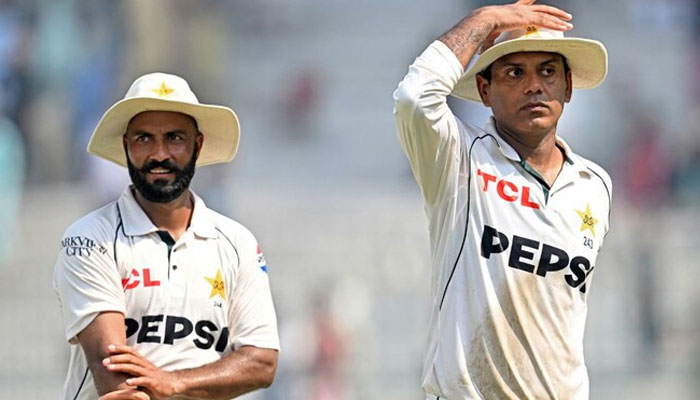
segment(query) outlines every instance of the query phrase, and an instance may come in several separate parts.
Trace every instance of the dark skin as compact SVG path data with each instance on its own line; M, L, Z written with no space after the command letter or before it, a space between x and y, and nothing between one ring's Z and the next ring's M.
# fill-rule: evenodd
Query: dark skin
M477 85L484 105L491 107L501 137L517 151L521 158L539 172L548 184L552 185L563 165L564 157L561 148L556 146L556 128L565 104L570 101L572 92L571 71L565 71L562 55L551 53L526 52L509 54L498 59L491 65L492 77L490 83L483 76L477 76Z
M259 388L267 387L272 383L276 371L278 351L245 345L214 362L196 368L173 371L164 371L139 354L137 350L126 345L124 315L116 312L105 312L99 314L77 337L84 351L101 400L150 399L164 399L176 396L180 398L228 399ZM138 168L153 160L161 161L169 160L182 169L191 159L194 154L199 154L203 141L203 135L197 131L193 118L183 114L160 111L149 111L138 114L130 121L123 139L125 147L133 164ZM189 226L193 208L191 192L187 189L177 198L167 203L156 203L148 201L136 190L135 199L158 229L165 230L177 241ZM146 175L149 183L161 178L172 183L175 175L160 168L155 168Z
M138 114L130 121L123 139L125 147L131 161L135 166L140 167L150 160L160 161L171 160L178 168L183 168L191 158L193 152L199 153L203 142L203 136L197 129L193 119L187 115L178 113L157 111L149 111ZM176 242L189 226L193 205L190 192L188 188L179 197L168 203L159 203L148 201L139 192L135 191L136 200L158 229L167 231ZM176 177L171 173L165 173L158 169L154 169L147 176L147 180L151 183L158 179L164 179L172 183Z
M563 165L564 155L556 143L556 127L565 103L571 99L571 73L565 73L561 56L550 53L514 53L500 58L492 64L492 78L490 82L477 75L477 86L483 102L492 109L500 136L516 150L520 156L541 174L545 181L552 185ZM536 0L521 0L509 5L482 7L472 12L453 28L438 38L453 51L465 69L476 52L488 49L500 33L533 25L556 30L570 30L573 26L568 22L572 16L555 7L534 4Z

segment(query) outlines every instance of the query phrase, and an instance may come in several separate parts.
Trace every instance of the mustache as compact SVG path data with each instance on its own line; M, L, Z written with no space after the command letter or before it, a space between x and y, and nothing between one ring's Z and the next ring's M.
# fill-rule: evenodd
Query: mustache
M145 165L138 169L141 172L148 172L153 169L158 168L162 168L167 169L171 171L177 172L181 172L184 170L179 168L169 160L159 161L153 160L146 163Z

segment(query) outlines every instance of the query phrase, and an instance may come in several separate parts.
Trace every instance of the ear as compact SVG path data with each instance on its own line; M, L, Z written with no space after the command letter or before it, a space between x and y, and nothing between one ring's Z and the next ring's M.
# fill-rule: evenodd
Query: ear
M195 147L196 155L197 159L198 159L202 146L203 146L204 136L201 132L198 132L195 138Z
M570 101L572 97L572 91L573 87L572 84L572 76L571 69L569 69L566 74L566 82L567 88L566 86L565 101L566 103L570 102Z
M127 136L125 132L124 135L123 134L122 139L124 151L127 157L128 157L127 150L128 152L127 140Z
M484 77L480 75L475 75L476 82L476 86L482 101L485 106L489 107L491 106L490 99L490 84Z

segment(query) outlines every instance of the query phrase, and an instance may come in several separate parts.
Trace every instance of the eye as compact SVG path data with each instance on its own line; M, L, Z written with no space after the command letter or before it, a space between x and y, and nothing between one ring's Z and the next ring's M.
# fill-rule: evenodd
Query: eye
M184 140L184 135L180 132L168 132L166 135L166 139L170 141L180 141Z
M506 73L509 77L516 78L522 76L523 72L522 68L516 67L515 68L509 69Z
M548 66L543 68L542 73L544 76L549 77L554 75L556 71L554 67Z
M136 134L135 141L138 142L145 142L151 139L151 135L145 134L138 134L137 136Z

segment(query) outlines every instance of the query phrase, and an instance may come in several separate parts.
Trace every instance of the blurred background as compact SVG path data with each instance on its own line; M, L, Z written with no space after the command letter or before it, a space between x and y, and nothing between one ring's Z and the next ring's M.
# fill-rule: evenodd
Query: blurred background
M428 233L419 192L395 136L391 94L415 57L432 41L475 7L496 2L455 0L294 0L220 1L0 0L0 329L0 399L57 399L67 368L68 349L51 280L62 233L77 218L117 197L129 180L126 170L87 155L84 149L93 128L106 108L123 96L133 79L148 71L165 71L186 77L202 102L231 105L243 123L240 153L232 164L199 168L193 186L211 207L238 220L255 232L267 256L283 346L277 379L271 389L248 396L255 399L422 399L420 375L428 323L429 270ZM575 92L558 130L577 152L604 166L615 183L612 230L601 253L591 293L585 347L593 399L694 399L700 389L700 235L700 3L694 0L549 1L574 14L574 35L602 40L610 52L610 75L599 89ZM480 126L490 114L484 107L452 99L451 105L462 118Z

